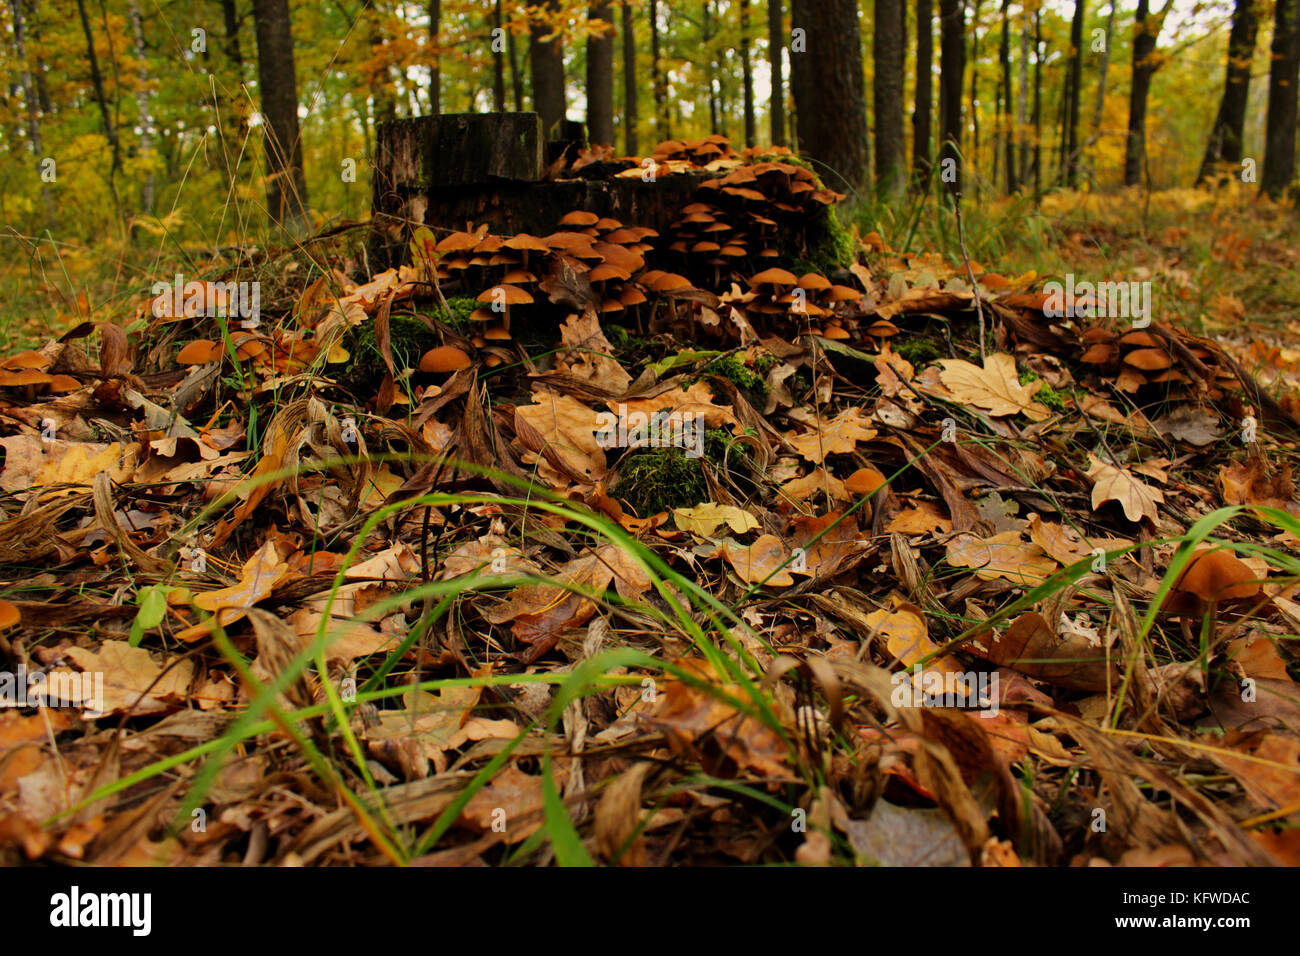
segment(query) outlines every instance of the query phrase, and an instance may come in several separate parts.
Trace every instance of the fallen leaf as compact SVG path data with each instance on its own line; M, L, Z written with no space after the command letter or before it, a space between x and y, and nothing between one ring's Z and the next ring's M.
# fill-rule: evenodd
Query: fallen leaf
M1126 518L1135 523L1145 519L1156 522L1158 518L1158 507L1164 500L1163 493L1141 482L1128 471L1102 461L1095 456L1089 455L1091 466L1086 476L1094 481L1091 498L1092 506L1095 511L1108 501L1120 502Z
M1044 384L1040 379L1027 386L1020 384L1014 357L1005 353L994 353L986 357L983 369L961 359L945 359L938 362L942 368L940 379L958 401L984 409L994 416L1003 416L1021 413L1033 421L1043 421L1050 417L1051 411L1032 399Z

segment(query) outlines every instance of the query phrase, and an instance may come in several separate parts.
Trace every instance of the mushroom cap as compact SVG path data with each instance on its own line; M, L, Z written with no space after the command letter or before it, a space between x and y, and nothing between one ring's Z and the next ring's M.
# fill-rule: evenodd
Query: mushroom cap
M1123 359L1123 363L1145 371L1158 371L1169 369L1173 363L1168 353L1158 348L1140 348L1129 352Z
M549 252L551 247L546 241L526 233L520 233L502 242L505 248L521 251Z
M625 280L630 278L630 272L618 265L610 262L602 262L591 269L587 275L588 281L597 282L606 281L612 279Z
M36 369L0 370L0 386L11 387L50 384L53 380L53 376Z
M574 210L564 215L557 224L564 226L578 226L583 227L595 225L599 221L599 217L595 214L584 210Z
M845 480L845 489L856 495L870 494L886 482L885 476L877 468L867 466L857 470Z
M807 273L798 279L798 287L808 291L823 290L830 289L832 285L829 280L817 273Z
M504 297L504 304L509 306L530 304L534 302L533 297L525 290L513 285L501 284L487 289L477 297L476 301L482 303L493 303L498 301L497 290L501 290L501 293Z
M488 341L507 341L511 339L510 333L501 325L495 325L488 328L484 333L484 339Z
M602 217L594 223L595 228L602 232L606 232L615 230L620 228L624 225L619 221L610 217Z
M844 301L859 301L862 297L862 293L857 290L847 286L836 284L832 284L830 288L830 294L826 296L826 300L831 302Z
M81 387L81 383L75 378L69 375L63 374L56 374L52 376L49 386L50 391L60 393L74 391Z
M219 361L224 353L224 348L221 344L205 339L196 339L182 348L176 359L179 364L186 365L204 365L215 361Z
M438 253L458 252L467 251L475 248L480 243L480 238L472 232L453 232L438 242L435 248Z
M48 357L36 351L28 350L11 356L0 363L0 367L8 370L29 369L43 370L49 367L52 363Z
M798 277L784 269L773 267L755 274L750 280L751 286L767 285L780 286L794 286L798 284Z
M454 346L444 345L430 350L424 354L420 360L419 367L420 371L432 373L445 373L469 367L471 363L469 356L462 350Z

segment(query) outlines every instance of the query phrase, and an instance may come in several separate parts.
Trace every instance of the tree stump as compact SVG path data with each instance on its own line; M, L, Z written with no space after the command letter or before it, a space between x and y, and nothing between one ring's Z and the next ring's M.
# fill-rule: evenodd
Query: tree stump
M675 174L647 182L640 176L629 178L544 180L547 145L543 140L540 118L536 113L496 113L488 114L447 114L381 123L378 127L369 251L373 267L392 267L407 261L409 236L421 224L440 231L487 223L492 233L548 235L558 229L557 220L571 210L582 209L632 225L644 225L666 235L681 206L689 202L704 174ZM583 140L579 123L564 130L567 143Z

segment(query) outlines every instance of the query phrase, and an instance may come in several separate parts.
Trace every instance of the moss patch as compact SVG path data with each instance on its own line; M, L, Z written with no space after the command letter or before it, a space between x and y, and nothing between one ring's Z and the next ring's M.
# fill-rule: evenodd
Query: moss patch
M366 322L350 330L345 345L351 356L350 362L341 378L342 382L353 390L363 391L377 386L387 371L376 341L373 322ZM394 363L397 370L417 367L420 359L424 353L440 344L439 338L418 316L394 315L390 317L389 331Z
M639 517L646 517L675 508L691 507L708 498L708 491L701 460L689 457L682 449L676 448L636 449L623 458L618 479L611 491L611 495L628 507Z
M940 357L942 353L934 340L919 336L909 338L892 345L893 352L920 370L923 365Z

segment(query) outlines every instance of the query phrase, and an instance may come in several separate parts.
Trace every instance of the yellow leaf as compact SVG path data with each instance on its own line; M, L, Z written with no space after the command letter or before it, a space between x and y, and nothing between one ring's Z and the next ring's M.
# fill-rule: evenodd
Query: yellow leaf
M741 534L760 526L758 520L750 513L736 506L708 502L693 508L673 509L674 521L678 529L705 537L710 537L720 524L725 522L734 533Z
M940 379L959 401L984 409L996 417L1021 413L1034 421L1042 421L1050 417L1050 411L1045 406L1033 401L1033 397L1044 383L1038 381L1026 386L1020 384L1014 357L1005 353L996 353L986 357L983 369L963 360L946 359L939 362L942 368Z
M1091 500L1095 511L1108 501L1116 501L1121 504L1126 518L1131 522L1139 522L1145 517L1155 522L1158 515L1158 505L1163 503L1163 493L1141 482L1128 471L1102 461L1094 456L1090 455L1091 466L1086 475L1094 481Z

